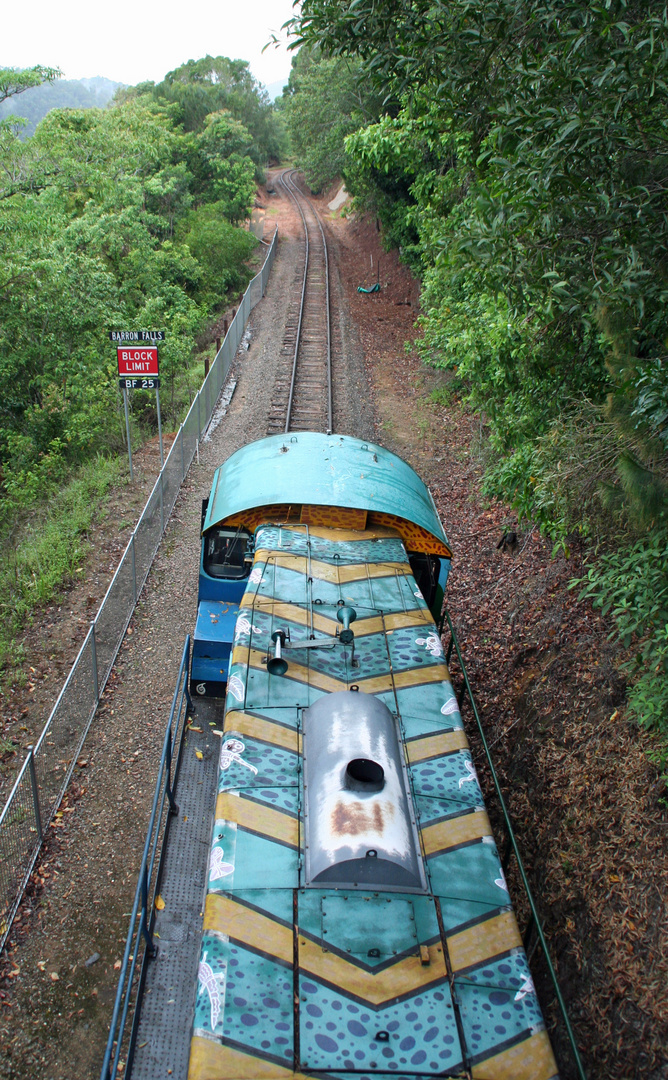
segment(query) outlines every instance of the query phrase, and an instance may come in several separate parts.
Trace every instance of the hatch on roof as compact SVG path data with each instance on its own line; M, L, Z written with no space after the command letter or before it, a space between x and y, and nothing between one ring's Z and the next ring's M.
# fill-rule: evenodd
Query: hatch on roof
M230 457L215 473L203 532L223 524L255 528L264 521L288 521L317 526L363 530L371 527L388 526L398 531L410 551L425 551L450 557L451 551L428 488L407 463L383 447L351 437L309 432L294 435L271 436L245 446Z

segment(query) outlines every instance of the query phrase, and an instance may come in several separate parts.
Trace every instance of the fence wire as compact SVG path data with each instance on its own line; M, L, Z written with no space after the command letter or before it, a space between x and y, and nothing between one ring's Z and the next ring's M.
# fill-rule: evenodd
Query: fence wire
M49 828L74 768L114 662L182 484L208 426L251 311L264 294L278 243L276 228L262 269L250 282L224 340L174 442L89 631L35 747L29 751L0 816L0 951L3 947L41 846L44 832Z

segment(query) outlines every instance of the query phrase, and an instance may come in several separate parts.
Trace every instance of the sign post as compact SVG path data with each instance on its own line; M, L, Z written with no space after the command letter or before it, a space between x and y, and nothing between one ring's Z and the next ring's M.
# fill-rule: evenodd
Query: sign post
M128 450L130 478L133 482L133 473L132 456L129 420L128 399L128 392L125 387L123 391L126 428L126 437Z
M159 391L159 370L157 342L165 340L165 331L110 331L109 338L117 344L119 386L123 391L130 473L131 481L133 476L128 403L128 389L156 389L156 398L161 467L164 465L164 458Z
M164 465L164 458L162 434L161 423L161 414L159 392L159 380L156 380L156 395L157 417L158 423L159 443L160 451L161 469Z

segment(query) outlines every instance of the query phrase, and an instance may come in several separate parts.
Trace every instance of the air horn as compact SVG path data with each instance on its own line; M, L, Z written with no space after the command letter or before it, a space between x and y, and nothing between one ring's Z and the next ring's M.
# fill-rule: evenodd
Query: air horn
M337 619L344 627L339 634L339 638L342 644L346 645L351 644L354 640L354 633L350 628L350 624L358 617L355 609L345 604L343 600L338 601Z
M271 638L274 643L274 655L267 663L267 670L269 674L276 675L283 675L288 669L288 664L282 655L282 651L286 643L286 634L284 630L278 630L271 634Z

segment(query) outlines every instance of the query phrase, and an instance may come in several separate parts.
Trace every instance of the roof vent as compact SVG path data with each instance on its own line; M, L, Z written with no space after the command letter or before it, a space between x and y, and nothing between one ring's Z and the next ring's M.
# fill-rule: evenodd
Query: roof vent
M424 891L425 881L402 751L395 719L387 707L374 696L363 692L343 691L322 696L303 715L305 814L305 885L317 886L327 885L409 891Z
M384 785L384 768L376 762L363 758L356 758L347 763L345 778L346 787L350 790L361 792L372 792L381 791Z

